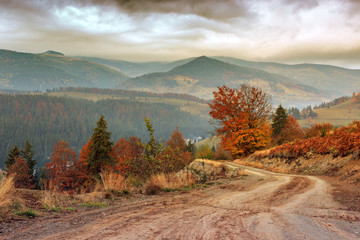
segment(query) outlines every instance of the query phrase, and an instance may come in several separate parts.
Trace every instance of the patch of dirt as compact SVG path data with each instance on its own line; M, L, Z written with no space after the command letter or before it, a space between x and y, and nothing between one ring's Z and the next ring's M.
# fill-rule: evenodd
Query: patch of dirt
M305 192L309 189L310 189L314 186L314 182L313 182L309 179L306 177L293 177L290 182L284 185L283 185L276 190L269 196L267 200L267 204L269 204L272 206L278 206L283 204L287 202L292 198L298 194L300 194Z
M88 211L73 213L62 216L43 218L12 223L0 223L0 239L157 239L284 239L360 239L360 214L351 207L334 200L332 194L336 197L338 191L342 190L341 197L351 189L344 188L331 180L310 176L302 176L279 174L225 162L230 167L240 167L248 172L249 176L239 178L235 180L223 179L213 182L212 186L179 192L161 193L155 196L148 196L117 201L113 206L101 208L92 208Z
M346 183L342 182L335 178L334 177L322 176L321 178L327 181L332 187L333 188L331 192L335 201L338 202L343 205L345 210L354 211L360 212L360 188L351 184Z

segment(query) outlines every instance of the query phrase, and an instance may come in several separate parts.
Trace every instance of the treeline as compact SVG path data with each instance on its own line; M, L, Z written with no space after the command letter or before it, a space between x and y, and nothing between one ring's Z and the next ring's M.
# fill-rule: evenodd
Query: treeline
M195 96L190 95L186 94L170 93L156 93L140 91L132 90L107 89L93 88L71 87L63 87L58 89L48 90L46 91L47 93L52 92L77 92L86 93L101 94L105 94L117 96L134 97L153 97L166 98L179 99L193 101L201 103L206 103L208 102Z
M181 129L185 137L204 136L210 131L210 127L206 119L182 111L177 107L170 105L158 103L154 104L136 102L127 100L103 100L95 102L79 99L75 99L59 97L52 97L40 95L18 95L14 96L5 94L0 94L0 168L3 168L6 155L9 151L16 144L21 147L28 139L34 147L35 157L38 163L38 167L42 167L48 161L54 146L59 139L68 141L75 151L79 152L82 147L88 140L94 128L96 120L103 114L106 118L109 124L113 139L119 139L123 137L136 136L147 140L146 129L143 123L145 117L152 119L153 124L156 129L156 137L160 139L166 139L177 126Z

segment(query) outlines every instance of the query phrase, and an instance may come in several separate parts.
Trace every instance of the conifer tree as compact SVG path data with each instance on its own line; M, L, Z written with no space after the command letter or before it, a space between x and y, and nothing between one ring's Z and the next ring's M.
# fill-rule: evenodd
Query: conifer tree
M97 122L97 126L94 130L94 132L91 137L92 142L90 146L90 151L88 161L88 166L90 170L93 174L97 174L101 173L105 166L114 165L114 160L110 153L112 152L113 143L110 138L111 137L111 133L107 131L107 123L105 120L103 114Z
M6 169L8 170L12 164L13 165L15 162L15 158L20 156L20 151L16 144L15 144L13 149L11 149L9 153L5 162Z
M273 136L277 136L280 134L286 123L288 118L288 115L285 109L280 104L278 108L276 110L275 114L273 118L272 127L273 131L272 132Z
M28 140L26 140L26 141L22 150L21 149L21 154L25 161L26 161L29 171L30 176L33 176L34 172L34 168L36 164L36 160L33 159L34 153L32 149L32 145L30 144Z

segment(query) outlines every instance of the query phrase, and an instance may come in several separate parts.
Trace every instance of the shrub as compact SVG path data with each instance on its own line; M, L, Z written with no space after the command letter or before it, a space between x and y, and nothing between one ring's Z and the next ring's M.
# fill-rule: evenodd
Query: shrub
M195 158L200 159L209 159L211 160L215 158L215 156L212 150L209 145L205 144L203 145L201 145L197 150L195 154Z
M270 150L270 156L275 157L280 157L284 158L284 153L287 153L285 158L292 159L302 156L304 156L310 151L315 153L322 154L327 154L331 153L333 157L342 156L342 157L356 152L360 150L360 121L355 121L347 127L343 127L338 129L331 133L329 125L325 125L323 128L317 127L319 129L324 129L325 135L319 130L320 135L312 138L302 140L298 140L290 144L284 144L275 148Z
M214 158L217 160L233 160L233 159L230 153L223 148L222 145L219 145L214 155Z

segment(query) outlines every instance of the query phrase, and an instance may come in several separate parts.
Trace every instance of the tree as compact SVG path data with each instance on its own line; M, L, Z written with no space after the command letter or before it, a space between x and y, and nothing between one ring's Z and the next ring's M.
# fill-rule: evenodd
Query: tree
M107 123L102 114L97 123L97 127L94 130L94 132L91 137L92 144L90 146L90 152L88 160L88 166L90 170L93 174L97 174L101 173L104 168L110 165L114 165L114 160L110 153L112 152L113 143L110 138L111 137L111 133L107 131Z
M284 126L279 134L279 139L281 143L292 142L298 139L302 139L304 136L303 130L302 129L299 125L297 121L294 117L290 116L289 116Z
M14 163L8 167L8 174L14 176L15 186L17 188L32 188L34 187L32 175L29 174L29 170L27 165L25 161L22 157L18 156L14 156Z
M80 161L83 165L87 165L87 164L89 157L91 150L90 152L90 147L92 143L92 142L91 138L90 138L87 143L83 146L80 152L79 159L79 163Z
M270 143L270 128L267 122L271 111L270 97L260 89L246 85L241 85L240 89L233 89L226 86L218 87L218 91L213 92L214 98L209 105L211 109L210 114L213 119L212 123L218 125L217 133L222 136L222 144L226 150L232 153L233 156L238 156L247 155L265 147Z
M272 122L272 132L273 136L278 136L286 123L288 118L288 115L285 109L280 104L278 108L277 108L274 116Z
M36 160L33 159L34 153L32 149L32 145L30 144L28 140L26 140L26 141L21 152L22 157L25 159L29 170L29 173L32 177L34 174L34 168L36 164Z
M7 171L10 167L12 165L15 163L15 158L20 156L20 151L16 144L15 144L13 149L11 149L9 153L5 162L6 167Z
M170 136L169 140L166 143L169 147L174 148L178 147L181 151L185 151L186 149L186 143L184 139L183 135L179 130L177 126L176 128Z
M54 150L50 158L50 162L45 165L45 169L47 173L50 185L54 188L60 191L72 191L76 190L78 192L84 187L84 183L89 179L89 174L85 166L77 159L77 155L75 151L70 147L69 148L68 142L62 141L60 139L54 147Z

